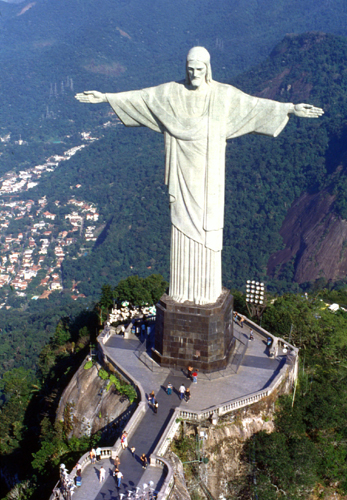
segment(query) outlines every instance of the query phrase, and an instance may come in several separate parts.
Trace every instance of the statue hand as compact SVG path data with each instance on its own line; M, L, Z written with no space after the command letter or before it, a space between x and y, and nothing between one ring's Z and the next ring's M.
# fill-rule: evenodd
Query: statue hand
M294 106L294 114L299 117L310 118L317 118L323 115L324 113L323 109L316 107L312 105L301 103L303 104L298 104Z
M106 95L100 92L96 91L84 91L86 92L75 94L75 98L81 102L87 103L91 103L95 104L100 103L107 102Z

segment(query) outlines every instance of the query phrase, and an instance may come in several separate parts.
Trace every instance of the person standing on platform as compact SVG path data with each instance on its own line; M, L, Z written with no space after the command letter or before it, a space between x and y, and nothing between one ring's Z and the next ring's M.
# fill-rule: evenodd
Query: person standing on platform
M91 451L89 452L91 463L94 464L96 460L96 454L95 449L91 449Z
M193 368L190 364L187 369L187 377L188 379L192 379Z
M114 460L114 465L116 469L119 469L120 464L120 460L118 455L117 455Z
M142 468L145 469L147 468L147 462L148 464L147 458L145 454L146 453L143 453L140 458L142 464Z
M127 432L125 431L124 431L121 437L121 445L123 450L127 448L128 446L127 436Z
M183 400L185 393L186 389L184 385L182 384L179 389L179 394L180 400Z
M117 483L117 487L119 488L121 487L122 477L123 479L123 475L119 470L116 474Z
M106 472L103 466L102 465L99 471L99 481L100 483L104 481L106 477Z
M157 414L158 410L158 405L159 407L158 401L155 399L154 398L153 409L154 413Z
M188 402L189 402L191 395L190 389L188 387L185 392L185 401Z
M198 371L196 370L192 373L192 377L193 383L197 383Z
M76 465L74 468L76 468L76 475L81 475L82 471L82 468L80 463L78 461Z
M154 403L155 398L155 394L153 390L149 395L148 397L149 403L153 405Z
M75 483L77 487L80 487L82 483L82 480L81 471L78 471L76 476L75 479Z
M97 447L96 452L96 460L97 462L101 460L101 448L99 447Z
M145 335L146 329L144 322L141 326L141 330L140 339L142 341L144 341L146 337Z
M167 394L170 395L172 394L173 387L171 383L170 382L167 386Z

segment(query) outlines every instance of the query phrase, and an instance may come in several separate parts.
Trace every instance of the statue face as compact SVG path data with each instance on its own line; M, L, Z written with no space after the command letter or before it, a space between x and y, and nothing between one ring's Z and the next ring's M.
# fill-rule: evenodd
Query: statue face
M198 61L188 61L187 66L187 70L189 77L190 83L193 88L199 88L201 85L206 84L206 77L207 69L205 63Z

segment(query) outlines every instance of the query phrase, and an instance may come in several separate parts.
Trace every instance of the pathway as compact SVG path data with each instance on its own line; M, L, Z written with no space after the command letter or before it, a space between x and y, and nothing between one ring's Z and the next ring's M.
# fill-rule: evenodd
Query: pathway
M139 341L116 336L111 337L106 344L107 354L119 365L129 372L136 380L140 382L147 396L153 389L160 407L156 415L148 405L145 415L129 441L129 446L136 448L134 458L128 448L120 454L120 470L124 476L122 486L118 491L112 476L113 466L110 459L103 460L93 466L88 466L83 472L83 485L74 491L73 500L120 500L119 494L127 491L150 481L154 482L155 490L159 489L164 478L164 474L162 468L149 466L144 472L138 458L143 452L148 457L152 453L174 410L178 406L195 410L205 410L216 405L228 402L263 389L269 385L284 361L282 354L275 359L269 358L265 339L254 332L254 341L248 341L250 329L246 326L242 329L234 323L234 334L247 346L247 350L239 369L235 375L235 368L231 363L226 370L212 374L199 374L198 383L194 384L187 380L185 373L181 370L174 370L156 366L153 372L138 356ZM179 401L177 389L183 383L190 386L192 397L188 403ZM102 485L98 481L98 471L102 463L106 470L106 479ZM165 388L170 381L176 390L170 397L166 393Z

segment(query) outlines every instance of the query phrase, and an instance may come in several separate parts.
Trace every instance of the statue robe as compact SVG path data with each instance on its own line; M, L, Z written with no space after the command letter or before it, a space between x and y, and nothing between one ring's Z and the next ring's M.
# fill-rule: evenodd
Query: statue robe
M172 226L171 249L170 296L179 301L189 300L199 304L215 302L221 292L221 257L224 216L225 160L226 140L250 133L257 133L276 137L287 124L292 104L282 103L250 96L229 85L222 84L212 81L200 95L203 101L195 111L190 99L197 91L190 90L183 82L172 82L146 89L114 94L106 94L108 101L125 126L145 126L153 130L164 134L166 159L165 182L168 186Z

